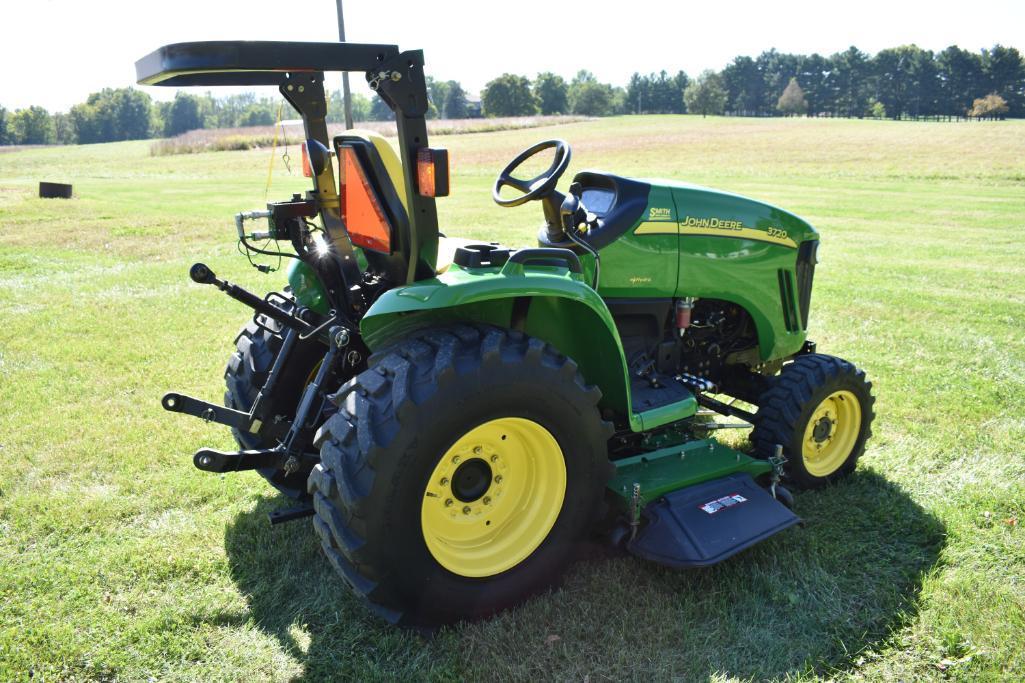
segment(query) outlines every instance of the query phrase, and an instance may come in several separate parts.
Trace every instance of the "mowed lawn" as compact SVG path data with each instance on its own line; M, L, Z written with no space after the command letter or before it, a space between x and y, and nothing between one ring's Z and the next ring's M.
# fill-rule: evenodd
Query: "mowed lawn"
M151 158L147 142L0 152L0 680L477 680L1025 680L1025 134L1025 122L967 123L729 119L667 116L619 118L537 129L433 138L452 153L453 195L438 202L444 233L530 245L540 217L539 205L503 210L489 199L492 177L518 150L543 137L562 136L574 146L573 169L600 168L628 175L684 179L772 201L809 219L821 232L822 246L812 302L811 333L821 351L849 358L867 370L877 393L875 435L854 477L825 491L798 494L796 507L808 522L711 569L676 572L629 557L583 559L571 568L561 589L485 622L446 629L431 638L390 628L369 614L332 573L306 520L272 529L265 514L286 504L254 473L214 476L194 469L190 456L199 446L232 447L227 429L162 411L158 399L169 388L219 401L231 341L248 312L221 294L188 281L188 265L204 260L220 275L263 291L283 285L282 274L259 275L235 252L233 213L262 206L270 150ZM77 197L69 202L33 198L38 180L73 181ZM271 199L306 187L277 160Z

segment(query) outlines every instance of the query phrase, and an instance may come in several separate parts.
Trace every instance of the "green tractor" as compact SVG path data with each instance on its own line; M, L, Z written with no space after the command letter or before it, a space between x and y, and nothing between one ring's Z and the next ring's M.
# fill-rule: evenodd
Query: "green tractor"
M327 558L348 585L385 619L407 625L428 626L487 616L555 583L581 543L601 538L616 549L677 568L714 564L798 522L786 487L819 488L852 472L870 434L874 401L864 373L845 360L818 353L806 336L819 235L810 225L790 212L744 197L678 182L633 179L596 171L577 172L565 193L556 188L570 164L570 146L559 140L544 141L522 152L496 177L493 199L507 208L539 201L544 219L536 247L521 248L442 237L434 201L448 193L448 153L428 146L423 54L387 45L337 43L205 42L167 45L136 63L140 84L170 86L275 85L305 121L304 165L313 181L311 191L235 217L239 243L245 252L290 257L287 289L260 298L196 263L190 274L194 281L213 285L254 310L227 365L225 405L169 392L163 408L231 426L240 451L198 450L193 464L210 473L255 469L296 502L270 516L274 523L310 516ZM379 135L350 131L329 140L323 82L328 71L358 71L396 115L398 153ZM727 415L752 428L749 454L707 437L724 423L708 421L711 414ZM535 178L520 178L518 168L542 155L552 163Z

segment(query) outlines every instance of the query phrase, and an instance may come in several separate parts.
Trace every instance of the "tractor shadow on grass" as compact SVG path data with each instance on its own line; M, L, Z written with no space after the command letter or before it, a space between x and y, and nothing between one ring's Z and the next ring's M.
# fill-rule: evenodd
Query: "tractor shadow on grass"
M307 521L271 528L265 513L286 504L279 498L262 499L252 511L239 515L226 532L226 546L234 580L249 599L252 619L302 665L308 680L388 678L531 679L649 679L706 680L716 675L758 680L847 670L916 615L918 595L925 575L936 564L943 545L945 527L899 487L871 471L860 469L852 478L827 490L798 494L796 510L808 524L787 531L713 568L684 571L666 569L628 556L578 561L560 589L485 622L457 627L428 639L383 625L351 595L324 560Z
M268 495L259 499L252 510L239 514L225 530L225 546L232 578L248 601L250 618L259 629L277 639L284 654L296 662L303 673L294 680L307 681L364 680L417 680L429 677L454 679L457 663L452 646L446 646L447 634L428 640L416 634L391 627L368 611L336 574L323 555L309 519L303 519L273 527L268 522L268 512L295 505L290 498Z

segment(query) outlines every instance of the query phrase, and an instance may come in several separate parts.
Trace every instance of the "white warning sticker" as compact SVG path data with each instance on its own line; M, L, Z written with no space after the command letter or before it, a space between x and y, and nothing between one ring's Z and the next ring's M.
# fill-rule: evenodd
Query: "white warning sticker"
M748 501L745 497L739 494L732 494L727 496L721 497L703 504L698 507L708 514L714 514L719 511Z

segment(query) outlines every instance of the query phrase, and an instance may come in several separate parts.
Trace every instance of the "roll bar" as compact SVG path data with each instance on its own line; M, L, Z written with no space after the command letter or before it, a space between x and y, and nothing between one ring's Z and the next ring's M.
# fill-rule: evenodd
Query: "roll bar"
M396 45L348 43L260 41L206 41L164 45L135 63L138 84L178 87L190 86L275 86L303 119L306 137L332 149L327 130L324 72L347 71L364 72L368 83L395 113L408 207L410 232L409 253L395 254L388 258L402 258L407 282L434 277L438 246L438 228L435 198L420 196L417 185L417 152L428 145L425 115L429 106L421 50L401 52ZM341 217L333 166L329 164L314 180L314 189L325 228L335 246L346 288L357 287L362 279Z

